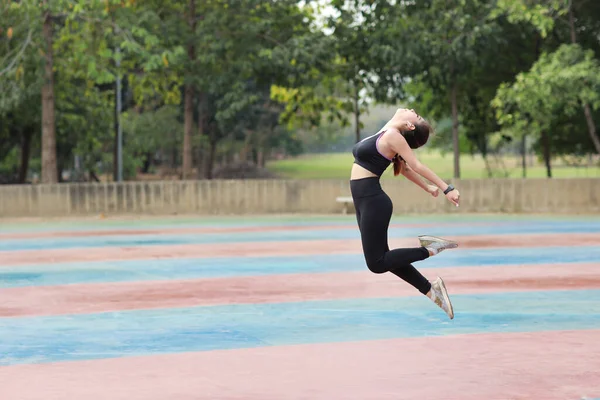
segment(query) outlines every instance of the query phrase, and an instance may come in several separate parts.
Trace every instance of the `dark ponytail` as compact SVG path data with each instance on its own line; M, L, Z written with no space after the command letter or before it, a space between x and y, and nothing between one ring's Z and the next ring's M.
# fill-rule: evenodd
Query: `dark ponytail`
M411 149L416 149L426 144L430 135L431 127L427 121L423 120L416 124L415 125L415 129L411 130L403 131L402 134ZM406 162L401 156L397 155L392 158L394 170L394 175L396 176L404 172L406 168Z
M398 155L397 155L392 159L393 163L394 175L397 176L401 173L403 173L406 167L406 162Z

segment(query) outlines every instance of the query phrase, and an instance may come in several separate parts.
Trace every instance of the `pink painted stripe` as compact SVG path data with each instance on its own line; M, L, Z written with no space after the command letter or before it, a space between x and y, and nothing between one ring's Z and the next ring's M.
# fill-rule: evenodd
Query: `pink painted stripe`
M391 274L378 275L370 273L365 268L363 272L309 274L298 274L210 279L67 285L61 286L32 287L4 289L0 293L0 317L13 317L102 312L138 309L147 309L251 303L285 302L350 298L365 298L419 296L417 291ZM422 269L423 274L429 278L441 275L452 294L466 294L523 291L575 289L600 289L600 264L585 263L581 264L519 265L507 266Z
M202 258L274 256L289 256L311 254L356 254L362 251L360 240L321 240L313 241L254 242L151 246L115 247L13 251L1 252L0 266L13 266L54 263L134 260L165 258ZM600 235L596 233L562 235L561 234L513 235L486 235L446 237L458 241L461 248L536 247L559 246L571 247L576 246L600 246ZM418 246L418 240L413 238L390 239L390 247L411 247Z
M61 231L27 232L0 233L0 240L9 239L61 238L68 237L73 237L130 235L134 236L143 235L166 235L189 234L208 234L231 233L274 232L339 230L350 229L355 230L358 228L354 225L313 225L309 226L265 226L235 227L198 227L194 228L190 227L145 229L123 229L101 230ZM506 222L456 222L417 223L407 224L398 223L394 224L390 224L390 228L418 228L437 227L446 225L459 226L498 226L511 224Z
M105 400L181 400L226 399L263 400L279 399L412 400L417 399L440 400L535 400L576 400L585 396L600 397L600 357L594 356L600 353L599 330L465 335L327 344L317 344L203 352L49 364L0 367L3 398L25 400Z

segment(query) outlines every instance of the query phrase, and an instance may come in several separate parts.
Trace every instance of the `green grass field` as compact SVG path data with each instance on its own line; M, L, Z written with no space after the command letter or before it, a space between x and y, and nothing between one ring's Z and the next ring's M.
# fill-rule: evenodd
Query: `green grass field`
M295 158L273 161L267 164L267 168L283 178L298 179L348 179L353 158L351 153L334 153L332 154L305 155ZM419 152L416 156L443 179L450 179L453 175L453 158L452 154L443 155L437 152ZM461 174L461 179L479 179L488 177L484 161L481 156L462 155L460 162ZM557 159L552 166L553 177L561 178L582 177L600 177L600 167L578 167L566 166ZM490 162L495 176L504 177L503 171L509 172L509 177L516 178L522 178L521 159L518 157L509 158L505 156L502 160L504 168L495 160L490 157ZM546 170L543 164L534 159L528 160L527 173L527 178L541 178L546 177ZM392 167L388 169L384 175L386 179L393 177Z

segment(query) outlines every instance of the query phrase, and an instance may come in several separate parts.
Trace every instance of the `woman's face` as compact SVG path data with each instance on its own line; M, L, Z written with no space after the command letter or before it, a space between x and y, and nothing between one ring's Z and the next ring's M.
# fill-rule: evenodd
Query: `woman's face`
M410 122L414 125L424 121L424 119L413 110L415 109L398 109L396 112L396 117L406 121Z

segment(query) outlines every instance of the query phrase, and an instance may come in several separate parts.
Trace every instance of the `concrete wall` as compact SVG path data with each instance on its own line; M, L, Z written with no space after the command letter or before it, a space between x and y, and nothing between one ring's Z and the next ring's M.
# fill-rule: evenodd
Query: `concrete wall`
M66 216L108 214L189 214L330 213L342 212L343 206L335 201L336 197L349 195L349 185L347 180L252 180L238 181L217 180L213 181L181 181L135 182L99 184L21 185L0 186L0 217ZM458 210L440 196L436 200L405 179L383 180L382 185L393 201L395 213L491 212L526 213L600 213L600 178L585 179L510 179L468 180L454 182L461 193L461 206Z

